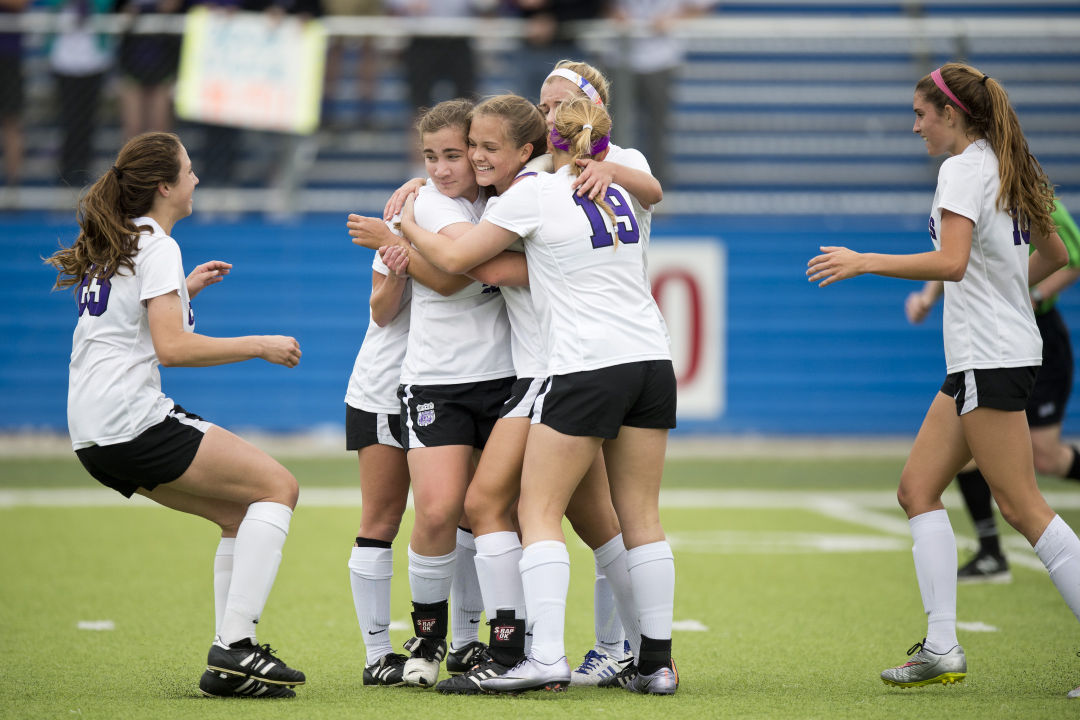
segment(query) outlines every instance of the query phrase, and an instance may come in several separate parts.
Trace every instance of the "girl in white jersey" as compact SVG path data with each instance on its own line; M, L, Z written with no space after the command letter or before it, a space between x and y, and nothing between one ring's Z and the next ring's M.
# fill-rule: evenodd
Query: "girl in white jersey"
M75 286L79 317L73 338L68 395L68 426L76 455L94 478L128 497L136 492L162 505L208 519L220 527L222 538L214 558L215 635L199 690L211 696L293 697L289 687L305 683L305 674L286 665L265 645L257 645L255 630L277 572L298 491L296 479L271 457L229 432L181 408L162 394L158 366L208 366L259 358L292 368L300 361L300 348L292 337L260 336L212 338L195 333L191 301L203 288L221 281L232 266L219 260L201 264L185 277L179 246L170 234L175 223L191 214L194 187L198 184L187 151L173 133L149 133L132 138L121 150L113 166L84 194L77 216L81 231L73 246L56 252L48 261L60 272L56 287Z
M408 345L401 369L402 428L412 482L416 517L409 551L415 637L405 644L411 655L404 668L405 683L429 688L436 683L442 658L446 657L449 671L466 671L483 645L476 639L482 605L478 589L465 593L472 601L456 595L468 582L475 586L475 569L470 558L471 531L461 527L465 492L472 474L475 451L483 448L514 381L507 311L498 287L463 276L452 278L458 284L453 293L436 292L419 280L414 284ZM439 175L421 189L415 210L424 227L452 238L473 226L482 212L487 195L482 195L466 159L464 115L460 123L429 134L420 126L427 157L432 136L445 136L454 143L454 154L462 170L453 187ZM350 215L348 227L356 242L374 247L397 242L380 220ZM450 593L454 587L454 645L448 658L446 643ZM460 643L462 625L473 630L468 642ZM423 257L411 251L409 268ZM470 108L468 101L449 101Z
M480 682L485 691L510 692L532 689L563 689L571 677L563 646L563 624L569 564L560 521L579 482L603 446L616 511L623 530L635 609L642 633L638 673L627 687L640 692L671 694L677 688L677 675L670 660L671 616L674 582L673 559L659 522L658 497L667 433L675 424L675 381L662 319L645 279L638 221L626 191L614 184L598 203L578 195L572 185L576 158L601 156L609 140L610 121L603 107L578 99L560 109L552 135L556 173L528 177L509 189L475 230L448 244L416 231L407 202L401 230L434 262L445 269L460 272L502 251L520 237L524 240L531 290L545 335L548 378L534 405L523 468L518 515L524 549L520 563L528 621L533 639L529 657L508 671Z
M607 576L609 567L614 572L625 560L619 526L611 501L603 459L599 456L576 491L567 509L567 517L577 533L595 553L594 620L595 646L586 653L583 661L572 673L572 684L623 687L634 675L633 657L638 642L632 619L626 621L631 626L626 633L616 610L617 602ZM639 222L640 242L647 248L651 232L651 206L663 200L662 188L651 172L648 162L638 150L620 147L611 143L602 159L587 157L576 160L582 171L572 182L580 196L602 197L611 183L616 182L629 191ZM587 63L570 60L559 61L541 86L539 109L545 115L548 131L553 127L555 114L563 102L583 97L604 108L609 104L609 82L600 71ZM467 499L478 517L499 515L499 506L510 512L505 496L489 486L482 491L478 485ZM391 218L399 213L408 195L423 185L423 179L414 179L395 192L384 210L384 217ZM504 542L495 548L480 548L481 562L496 562L493 557L502 556L504 561L509 550ZM489 532L503 531L508 518L504 520ZM545 155L543 168L550 169L550 157ZM486 508L477 508L475 502L485 502ZM624 652L624 638L630 651ZM493 637L498 628L492 626Z
M388 636L392 555L390 548L407 502L409 475L401 436L402 422L397 391L409 339L411 282L400 274L405 272L424 288L420 291L450 298L471 282L468 278L443 273L409 248L402 240L380 221L366 225L368 234L376 238L371 306L371 322L355 363L347 396L347 448L359 450L363 498L362 522L349 563L353 596L367 651L364 684L402 685L406 656L391 652ZM420 145L432 184L449 199L477 192L475 178L466 153L466 129L472 103L463 99L443 102L426 111L417 123ZM477 625L465 612L480 613L480 604L463 591L455 599L454 638L472 632L457 652L461 654L477 647ZM454 565L456 588L475 586L475 571L470 558ZM351 215L350 232L359 237L359 218ZM447 665L455 659L453 647Z
M822 253L809 261L807 275L822 286L865 273L912 279L945 281L944 338L948 377L927 412L899 482L898 499L910 519L917 579L928 620L926 637L910 649L911 661L880 673L884 683L905 688L964 680L967 660L956 636L957 556L955 538L940 496L955 474L973 458L987 480L1004 518L1031 543L1069 607L1080 619L1080 539L1044 500L1037 487L1025 409L1041 360L1041 341L1027 290L1066 263L1067 254L1050 217L1053 206L1053 187L1031 153L1003 86L971 66L951 62L919 80L912 105L916 116L913 131L923 137L930 155L949 154L940 169L929 225L933 251L911 255L860 254L841 247L821 247Z

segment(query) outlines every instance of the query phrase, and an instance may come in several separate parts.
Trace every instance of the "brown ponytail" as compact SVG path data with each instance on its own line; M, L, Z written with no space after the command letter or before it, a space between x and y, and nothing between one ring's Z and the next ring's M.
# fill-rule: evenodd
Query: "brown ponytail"
M556 113L554 122L553 131L569 143L572 159L569 166L571 175L578 176L584 169L575 161L594 157L593 148L598 142L610 136L612 121L606 110L584 97L579 97L561 104ZM619 224L613 210L602 196L593 200L611 219L617 246Z
M58 270L55 289L77 285L86 274L107 279L123 268L133 273L140 229L131 221L150 212L159 183L173 184L179 180L181 142L174 133L151 132L134 137L120 150L114 165L89 188L79 201L76 216L80 231L72 247L63 247L44 261Z

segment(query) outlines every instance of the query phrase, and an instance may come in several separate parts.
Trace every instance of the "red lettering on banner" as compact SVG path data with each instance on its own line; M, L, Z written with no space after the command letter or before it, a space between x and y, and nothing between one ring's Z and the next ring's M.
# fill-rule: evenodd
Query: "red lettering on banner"
M665 289L672 281L685 285L690 314L689 349L686 358L686 365L678 375L677 380L680 385L692 382L698 373L701 364L703 348L703 312L701 294L696 278L688 271L677 269L664 269L652 277L652 294L662 312L664 305L662 301Z

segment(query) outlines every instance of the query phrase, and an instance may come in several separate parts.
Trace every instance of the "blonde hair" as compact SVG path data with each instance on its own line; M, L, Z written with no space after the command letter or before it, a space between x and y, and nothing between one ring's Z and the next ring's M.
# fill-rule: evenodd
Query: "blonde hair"
M76 216L80 231L72 247L63 247L44 261L57 269L58 275L54 287L61 288L76 285L87 275L104 279L110 278L123 268L134 274L134 258L138 251L139 232L149 226L136 227L133 222L134 218L146 215L151 209L159 185L179 182L181 140L173 133L152 132L137 136L128 141L119 152L114 165L97 180L79 200Z
M545 117L533 103L525 98L514 94L505 94L488 97L477 104L470 115L470 123L472 118L481 115L496 116L504 119L507 138L515 147L520 148L528 144L532 145L530 160L546 152L547 145L546 141L547 129Z
M565 68L578 74L591 84L597 92L606 107L609 102L609 82L600 70L585 62L563 59L556 63L553 69ZM585 91L579 89L583 96ZM550 77L545 83L550 82Z
M975 68L962 63L948 63L940 68L941 78L955 99L949 97L939 88L930 73L916 84L916 90L941 113L946 105L951 105L972 133L987 140L998 158L1000 187L996 201L998 209L1005 211L1020 223L1027 225L1046 237L1055 232L1055 225L1050 216L1054 206L1053 186L1041 165L1031 152L1016 114L1002 85ZM957 101L964 106L958 108Z
M561 104L555 115L553 131L570 144L570 150L571 160L569 166L571 175L579 176L584 169L575 161L594 157L592 149L595 143L610 135L612 124L611 118L604 108L593 103L583 96ZM605 198L598 196L593 200L611 219L617 246L619 224L613 210L607 203Z

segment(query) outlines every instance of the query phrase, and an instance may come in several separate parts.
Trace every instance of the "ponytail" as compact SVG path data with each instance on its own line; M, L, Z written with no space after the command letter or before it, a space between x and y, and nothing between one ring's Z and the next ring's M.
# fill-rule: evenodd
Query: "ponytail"
M610 117L604 108L582 97L562 103L556 113L553 127L550 133L551 142L554 148L571 154L570 173L575 176L579 176L583 169L576 161L580 159L590 159L603 152L609 146L612 123ZM594 201L611 219L617 247L619 224L614 212L603 197L597 197Z

